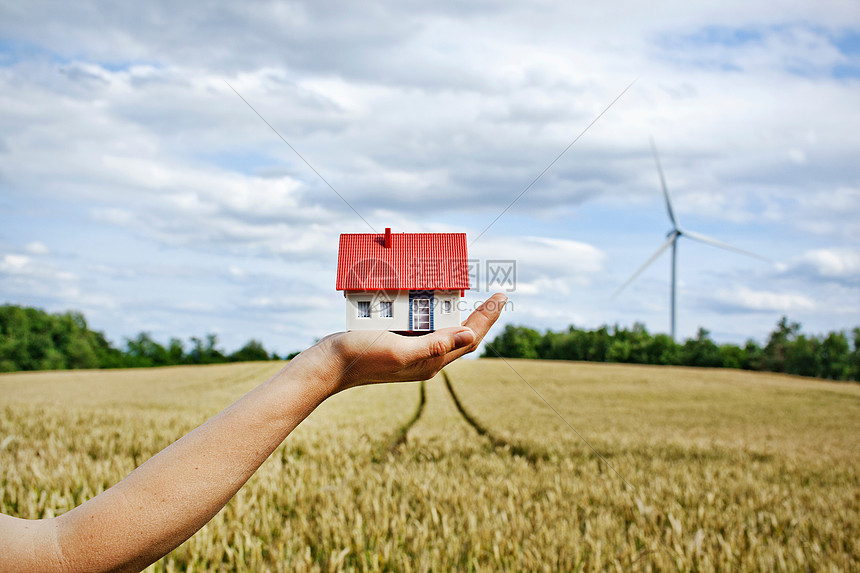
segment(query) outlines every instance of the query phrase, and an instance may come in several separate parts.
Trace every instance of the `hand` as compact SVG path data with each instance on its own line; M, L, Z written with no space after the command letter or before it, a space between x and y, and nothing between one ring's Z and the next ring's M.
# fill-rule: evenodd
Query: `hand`
M332 334L298 357L324 364L327 375L322 379L337 380L330 394L355 386L374 383L422 380L432 378L446 365L467 353L474 351L500 315L507 299L503 293L496 293L479 307L458 327L445 328L422 336L406 336L387 331L355 331Z

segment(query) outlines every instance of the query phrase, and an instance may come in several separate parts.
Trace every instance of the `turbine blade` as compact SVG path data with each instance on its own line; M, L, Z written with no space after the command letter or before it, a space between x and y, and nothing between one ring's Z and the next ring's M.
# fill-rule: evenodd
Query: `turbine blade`
M675 241L678 235L673 233L643 265L622 285L615 292L611 297L612 300L625 289L630 284L653 262Z
M677 230L678 228L678 223L673 210L670 197L665 179L653 137L651 139L651 147L659 175L662 189L668 214L673 226Z
M739 248L698 233L687 231L683 231L681 234L692 239L720 248L731 251L762 260L768 262L772 262L772 260L768 258L749 251L744 250Z

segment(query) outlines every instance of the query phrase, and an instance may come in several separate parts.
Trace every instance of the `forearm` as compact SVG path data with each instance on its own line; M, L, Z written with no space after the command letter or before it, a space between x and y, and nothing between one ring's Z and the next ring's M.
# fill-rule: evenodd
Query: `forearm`
M292 364L220 413L149 460L118 484L95 498L54 520L53 539L42 539L53 544L69 569L82 571L139 570L167 553L190 537L219 511L296 426L329 395L331 387L323 377L315 376L303 361Z
M217 513L295 427L331 394L360 384L430 379L446 364L475 349L501 311L506 298L498 293L471 314L462 327L451 327L418 337L403 337L390 332L358 331L330 335L294 359L284 370L142 465L117 485L58 518L30 521L0 514L0 571L138 571L180 545Z

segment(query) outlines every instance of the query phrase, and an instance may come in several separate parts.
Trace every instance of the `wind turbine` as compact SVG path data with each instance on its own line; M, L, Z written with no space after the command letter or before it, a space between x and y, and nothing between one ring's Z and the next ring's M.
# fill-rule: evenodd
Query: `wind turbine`
M672 224L672 228L667 235L667 239L657 250L612 296L613 299L619 294L630 284L653 262L667 249L671 246L671 273L670 296L671 306L670 313L671 336L675 341L676 329L676 302L677 246L678 239L682 236L720 248L749 256L766 261L769 259L698 233L682 229L674 212L663 172L655 144L652 137L651 147L657 168L669 218Z

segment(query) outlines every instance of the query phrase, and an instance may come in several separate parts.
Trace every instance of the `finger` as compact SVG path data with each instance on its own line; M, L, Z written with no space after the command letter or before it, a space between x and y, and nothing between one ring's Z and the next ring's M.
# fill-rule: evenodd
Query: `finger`
M410 363L445 356L452 351L470 346L476 338L475 333L468 327L461 326L445 328L423 336L409 338L412 347L409 355Z
M474 331L476 337L470 345L453 351L446 355L446 364L474 350L480 343L491 327L499 317L505 305L507 298L503 293L496 293L489 299L480 305L463 323Z
M479 342L498 318L508 298L502 293L496 293L479 306L462 324L472 329L476 335Z
M411 338L412 351L408 355L407 362L414 364L421 362L434 362L434 359L442 358L442 364L446 365L476 348L494 322L498 319L507 299L503 293L497 293L481 304L464 322L462 326L443 329L427 335Z

